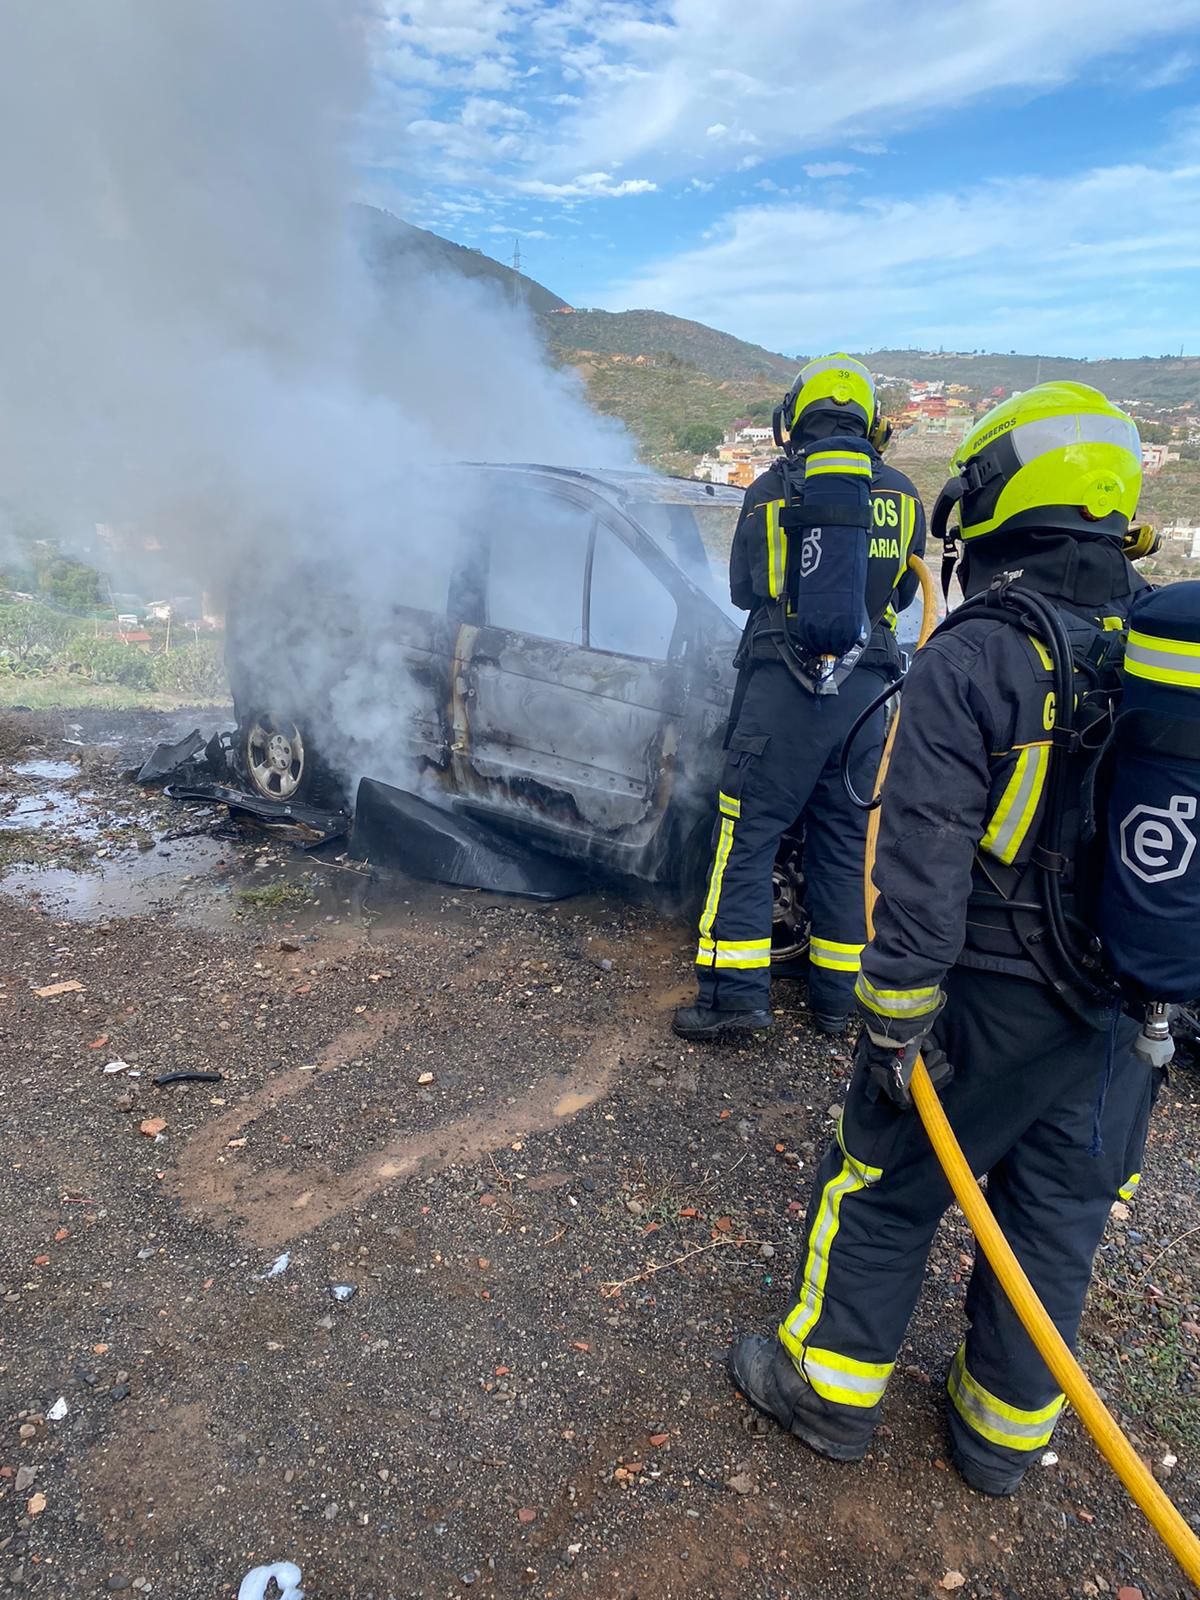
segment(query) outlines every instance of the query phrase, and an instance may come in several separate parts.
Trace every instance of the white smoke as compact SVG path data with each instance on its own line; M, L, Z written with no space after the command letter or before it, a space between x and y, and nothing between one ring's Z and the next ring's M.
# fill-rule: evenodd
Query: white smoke
M632 447L620 426L589 412L576 379L549 366L530 318L496 289L411 256L390 264L385 284L364 262L350 150L366 95L373 14L361 0L6 0L0 11L0 206L6 242L0 253L0 525L34 520L68 549L85 547L97 524L116 528L129 582L148 545L161 549L177 592L206 592L240 609L239 647L259 704L277 694L325 719L321 743L347 778L374 762L395 775L396 723L413 694L410 670L389 634L394 605L426 587L457 524L480 516L444 465L460 459L590 465L631 465ZM334 735L353 729L353 753Z
M35 516L67 542L102 522L160 542L197 581L216 586L251 551L302 550L309 539L376 547L432 531L410 502L436 462L460 457L604 462L629 459L620 430L589 413L573 380L550 369L525 318L485 288L420 270L381 297L359 255L351 215L355 117L366 96L371 13L343 0L8 0L0 10L0 206L6 242L0 254L0 499L15 516Z

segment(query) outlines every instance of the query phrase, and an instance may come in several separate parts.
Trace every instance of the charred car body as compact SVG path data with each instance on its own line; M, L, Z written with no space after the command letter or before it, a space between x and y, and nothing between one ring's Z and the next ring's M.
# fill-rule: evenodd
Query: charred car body
M348 798L361 775L415 791L499 831L609 873L693 891L703 883L742 620L727 598L724 562L743 496L739 490L641 473L579 472L536 466L465 466L453 468L434 537L402 541L401 560L377 555L365 591L360 566L320 555L247 580L228 606L227 657L238 722L237 755L247 787L268 799L327 803ZM792 840L781 857L777 894L780 944L794 947L803 941L798 849Z

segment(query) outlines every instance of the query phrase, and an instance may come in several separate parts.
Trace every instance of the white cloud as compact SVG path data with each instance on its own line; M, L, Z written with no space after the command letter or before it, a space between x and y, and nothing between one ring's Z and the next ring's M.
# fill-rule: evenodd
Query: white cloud
M468 98L463 105L460 118L462 126L469 128L526 127L531 120L529 114L523 110L499 100L479 98Z
M791 202L745 206L724 219L708 241L608 290L580 290L580 302L621 308L651 305L726 328L775 349L858 348L903 345L1076 350L1093 354L1139 354L1200 343L1200 313L1190 286L1200 262L1200 165L1117 166L1056 180L1026 178L982 183L963 193L933 193L908 202L881 198L840 206Z
M474 62L467 73L465 81L469 88L491 91L499 91L509 88L515 80L515 64L511 58L492 56L484 56Z
M432 55L446 55L473 59L487 52L521 24L522 10L501 0L376 0L385 35L390 40L411 44Z
M555 184L535 179L515 181L514 187L521 193L554 200L608 197L623 197L654 192L657 188L656 183L643 179L617 180L604 171L579 176L565 183Z
M1126 83L1133 89L1179 81L1195 65L1180 36L1200 23L1200 0L978 0L911 0L902 8L880 8L876 0L844 0L836 7L813 8L790 0L760 0L751 19L726 0L479 0L368 0L381 20L374 47L380 103L363 129L363 167L385 172L406 165L426 182L522 191L557 200L625 197L691 177L707 182L781 156L804 161L810 178L851 177L854 157L886 154L888 137L986 99L1012 105L1079 79ZM884 70L863 71L862 41L866 36ZM591 170L639 175L587 186ZM1156 47L1161 60L1143 66ZM822 159L829 150L848 159Z
M568 53L577 59L585 102L560 130L544 176L578 169L586 151L608 166L636 163L660 178L693 172L736 133L759 142L765 154L792 154L843 141L878 146L881 135L910 127L948 109L1016 90L1039 94L1071 81L1093 62L1149 43L1200 19L1199 0L1147 0L1133 8L1124 0L956 0L912 0L903 7L880 8L875 0L844 0L836 7L813 8L787 0L760 0L750 26L738 25L729 0L666 0L657 23L637 22L628 5L599 6L589 22L587 43ZM653 97L640 79L623 84L611 69L652 75ZM862 40L868 36L881 70L863 71ZM730 147L728 165L735 166L739 152Z

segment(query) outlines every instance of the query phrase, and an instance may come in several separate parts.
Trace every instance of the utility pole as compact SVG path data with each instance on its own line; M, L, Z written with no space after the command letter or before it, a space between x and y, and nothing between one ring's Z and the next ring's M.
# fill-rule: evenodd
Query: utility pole
M511 284L513 306L520 306L524 299L520 277L521 271L521 255L519 238L514 236L514 242L511 266L514 275Z

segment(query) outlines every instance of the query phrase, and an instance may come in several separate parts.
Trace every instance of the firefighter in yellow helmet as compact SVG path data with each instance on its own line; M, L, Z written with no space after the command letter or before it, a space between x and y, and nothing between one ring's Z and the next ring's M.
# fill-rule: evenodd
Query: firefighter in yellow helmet
M911 603L917 586L907 558L925 550L925 517L912 482L880 459L890 429L882 419L871 373L860 362L840 353L808 362L776 414L775 434L785 454L748 489L729 558L732 601L749 613L718 801L713 856L699 928L696 1003L676 1012L674 1031L692 1041L769 1029L774 864L782 835L803 817L806 902L813 927L808 956L808 999L817 1026L831 1034L846 1028L865 930L861 883L866 820L847 798L839 767L841 747L852 724L902 668L895 633L896 612ZM855 744L853 781L869 790L881 748L884 712L879 709ZM846 626L824 656L812 641L840 619ZM789 516L826 526L789 528Z
M1141 450L1135 424L1096 390L1078 383L1043 384L993 408L966 438L932 522L935 536L958 506L964 594L984 597L954 612L913 663L883 802L875 937L864 951L855 994L864 1025L838 1133L819 1167L790 1306L773 1337L746 1336L729 1351L729 1376L743 1395L821 1454L854 1461L866 1451L923 1277L928 1249L951 1194L908 1093L914 1060L921 1050L973 1171L988 1178L989 1203L1052 1318L1069 1341L1077 1330L1095 1251L1113 1201L1132 1194L1159 1072L1134 1049L1139 1030L1088 969L1088 874L1079 873L1081 799L1092 753L1115 716L1126 615L1145 587L1122 551L1141 487ZM967 1292L967 1334L950 1363L947 1385L952 1458L967 1482L986 1493L1010 1494L1050 1439L1064 1399L981 1255Z

